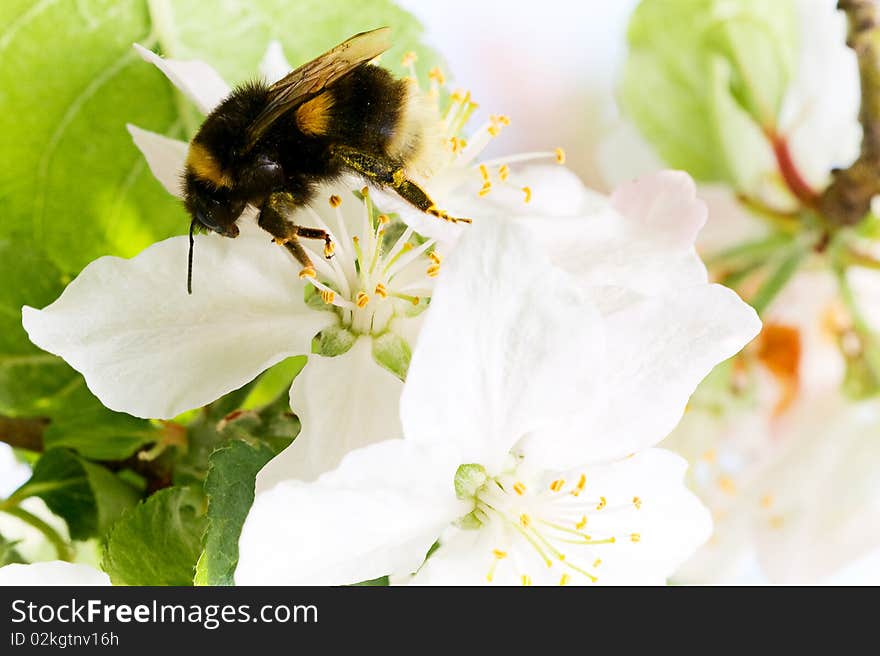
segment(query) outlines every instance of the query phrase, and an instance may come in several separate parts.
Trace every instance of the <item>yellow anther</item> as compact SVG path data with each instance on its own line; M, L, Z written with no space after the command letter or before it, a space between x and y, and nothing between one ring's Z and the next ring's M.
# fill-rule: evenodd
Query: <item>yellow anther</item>
M634 543L640 542L641 538L641 537L640 533L632 533L630 536L631 541Z
M417 61L417 54L413 51L408 51L402 56L401 63L402 66L409 66L413 64Z
M433 278L438 276L440 272L440 268L441 268L439 264L433 264L427 268L426 272L428 276Z
M733 479L729 476L725 475L720 475L717 480L717 484L721 491L729 495L734 495L737 490L736 485Z
M324 257L329 258L333 256L335 251L335 244L332 242L326 242L324 248Z
M439 67L434 67L429 71L428 75L429 79L436 81L440 85L444 85L446 80L444 75L442 71Z
M493 549L493 554L495 558L499 560L503 559L507 557L507 553L504 551L496 549Z
M528 528L531 524L531 520L530 516L524 513L525 514L521 514L519 519L521 524L524 528Z
M450 95L450 101L454 103L458 103L463 101L466 96L466 91L459 89L455 89Z
M567 573L563 573L560 579L559 584L561 586L563 586L570 582L570 577Z
M509 176L510 170L508 165L504 164L499 167L498 176L502 181L506 181Z
M387 224L390 222L390 218L385 214L380 214L377 218L378 222L383 225Z
M312 278L316 278L316 273L314 268L310 266L306 266L300 271L299 276L301 279Z
M550 489L555 492L559 492L563 487L565 483L564 479L555 479L550 485Z
M532 580L530 576L526 574L522 575L521 580L523 586L531 586L532 584Z
M526 490L526 486L521 482L516 482L513 486L514 491L519 495L523 495L524 494Z
M770 494L766 494L761 498L760 503L761 507L765 509L769 508L773 505L774 497Z
M484 197L490 193L492 186L490 181L486 181L478 193L479 197Z
M522 188L522 190L525 194L524 201L526 203L530 203L532 196L532 192L530 187L526 186Z
M342 200L340 196L334 194L329 197L329 203L332 208L340 207Z
M717 458L717 454L714 449L710 449L701 454L701 459L709 463L714 463Z
M588 522L586 515L583 515L581 518L575 525L576 530L582 530L587 524L587 520Z
M420 300L422 300L418 297L413 297L411 300L411 301L414 306L418 306L420 304Z
M368 304L370 299L368 295L364 291L359 291L356 297L356 304L358 308L364 308Z
M375 288L374 291L375 294L385 299L388 295L387 291L385 287L382 283L378 283Z
M406 242L403 246L402 248L403 252L406 252L412 250L413 246L410 242Z
M321 290L321 298L325 304L332 304L335 299L335 293L331 290Z
M490 115L490 121L495 124L506 126L510 126L510 120L508 116L504 115Z
M435 251L431 251L428 255L429 259L431 259L434 263L438 265L442 263L442 256L440 255Z
M369 194L369 190L367 186L363 186L361 190L361 194L364 196L368 196Z
M585 487L586 483L586 478L585 474L581 474L578 482L575 489L572 491L572 495L577 496L582 492Z
M637 496L633 496L632 502L636 509L640 509L642 504L641 498Z
M479 164L479 170L480 174L484 181L489 182L490 178L488 169L485 164Z
M564 164L566 159L566 155L563 149L558 147L554 150L555 154L556 160L558 164Z
M605 508L607 504L607 499L603 496L601 496L599 502L596 507L596 510L601 510Z
M497 137L500 133L500 128L495 124L493 124L488 127L488 133L493 137Z
M596 568L597 568L602 564L602 560L597 558L593 563L593 567Z
M354 236L353 235L352 240L355 245L359 245L359 238L358 236Z
M780 529L784 524L784 518L779 515L775 515L769 519L769 524L772 529Z

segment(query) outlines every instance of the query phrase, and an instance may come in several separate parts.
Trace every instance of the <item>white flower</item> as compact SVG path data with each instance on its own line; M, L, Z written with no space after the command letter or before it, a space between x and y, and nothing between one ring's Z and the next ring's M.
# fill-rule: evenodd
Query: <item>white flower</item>
M693 461L688 483L712 510L716 530L712 538L675 576L684 582L737 582L757 563L764 578L775 583L822 582L849 563L877 549L880 514L880 488L876 475L876 464L880 458L875 438L880 421L880 410L876 403L851 403L832 393L802 398L790 412L762 426L763 416L753 412L738 412L710 420L704 413L691 413L665 444Z
M107 586L111 585L109 577L104 573L88 565L71 563L60 561L49 561L31 564L10 564L0 568L0 587L7 586Z
M596 302L610 300L551 264L541 252L529 249L529 232L509 223L482 222L465 233L440 279L413 358L400 406L404 440L389 440L350 452L338 467L311 483L290 480L258 495L242 533L236 583L340 584L417 571L431 545L439 538L442 544L412 579L416 583L582 584L662 581L709 533L709 517L681 483L685 462L668 452L649 448L674 424L695 384L716 363L734 353L759 330L754 313L727 289L705 286L698 315L658 317L653 299L637 301L604 315Z

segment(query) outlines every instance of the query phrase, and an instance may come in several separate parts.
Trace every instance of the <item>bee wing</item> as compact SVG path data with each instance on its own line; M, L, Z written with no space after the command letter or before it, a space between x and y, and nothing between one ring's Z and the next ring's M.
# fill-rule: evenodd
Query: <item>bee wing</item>
M348 73L373 59L390 48L391 44L390 37L391 31L388 26L357 34L320 56L296 69L270 87L268 104L250 126L248 132L248 148L252 146L278 118L318 94Z

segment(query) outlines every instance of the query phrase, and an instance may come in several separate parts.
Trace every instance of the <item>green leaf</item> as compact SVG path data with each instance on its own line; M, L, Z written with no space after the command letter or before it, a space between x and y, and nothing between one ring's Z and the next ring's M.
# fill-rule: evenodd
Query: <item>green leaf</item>
M373 339L372 346L372 355L376 362L402 380L405 380L412 354L410 346L404 338L393 332L389 331Z
M9 501L15 503L32 496L40 497L52 511L67 521L71 539L84 540L94 536L100 537L128 509L135 505L138 499L137 491L104 467L87 461L64 449L54 449L45 453L37 463L30 479L10 496Z
M1 535L0 536L0 567L10 564L23 564L27 562L15 548L16 542L8 540Z
M233 585L233 576L238 559L238 541L244 521L253 502L255 492L254 488L256 476L265 464L275 456L276 452L265 443L250 443L240 440L236 440L211 454L211 465L205 484L205 490L209 500L208 505L209 528L206 534L203 559L204 585Z
M208 498L208 528L205 535L204 550L200 559L198 573L199 585L232 585L234 572L238 559L238 541L243 524L253 502L256 476L265 464L289 445L299 431L299 423L289 410L287 390L284 390L275 401L258 412L244 411L228 419L219 430L231 439L226 445L210 454L210 466L205 482L205 491Z
M125 514L112 528L107 537L102 566L115 585L192 585L196 565L200 552L201 537L205 528L204 497L199 490L189 487L172 487L159 491Z
M44 434L45 449L64 447L72 449L82 456L94 460L123 460L145 446L160 439L159 430L148 421L108 410L88 390L80 377L77 384L73 386L64 394L57 397L52 413L52 420Z
M790 0L767 2L763 0L691 0L687 1L643 0L634 13L627 32L630 49L620 94L623 107L668 165L687 170L698 179L747 185L753 175L754 159L767 152L762 132L773 132L794 65L796 44L794 14Z
M51 404L54 397L79 380L78 374L59 358L41 351L31 343L21 325L21 306L27 303L42 306L54 300L63 289L64 281L62 274L46 257L29 248L27 243L8 239L0 239L0 278L4 282L0 287L0 415L42 415Z

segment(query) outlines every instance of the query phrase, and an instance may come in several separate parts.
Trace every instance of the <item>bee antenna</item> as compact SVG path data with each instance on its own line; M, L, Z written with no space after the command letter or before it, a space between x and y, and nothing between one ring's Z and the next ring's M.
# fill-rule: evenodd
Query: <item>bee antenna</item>
M194 232L196 224L196 220L194 218L191 222L189 232L189 245L188 260L187 283L187 288L188 294L192 295L192 280L193 262L194 240Z

